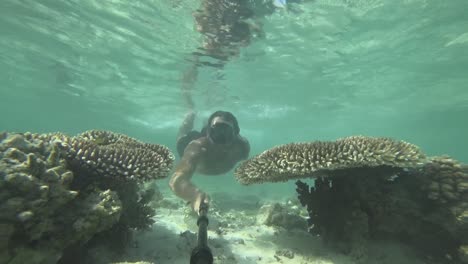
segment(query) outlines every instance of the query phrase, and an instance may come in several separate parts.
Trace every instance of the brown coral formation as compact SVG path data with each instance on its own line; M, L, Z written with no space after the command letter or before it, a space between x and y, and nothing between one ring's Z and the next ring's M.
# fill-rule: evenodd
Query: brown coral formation
M464 262L462 263L468 263L467 251L468 245L468 165L459 163L459 162L447 156L434 157L424 166L420 177L423 183L422 190L429 200L434 204L434 208L438 208L439 211L443 211L445 215L450 221L445 221L445 228L451 232L451 234L459 240L461 245L458 250L460 257Z
M0 138L0 225L2 229L2 241L0 251L0 263L56 263L61 256L62 252L68 245L90 239L94 234L106 229L118 222L121 212L121 204L115 192L109 190L102 192L92 192L87 195L82 195L77 191L69 189L65 179L73 178L73 172L68 169L63 158L67 154L58 143L46 142L39 139L28 139L21 135L4 133Z
M88 131L73 138L62 134L0 133L0 263L80 263L87 244L105 241L122 245L130 239L131 230L146 228L152 224L154 211L149 205L154 192L150 190L142 190L141 185L144 180L166 177L172 164L173 156L166 147L143 143L120 134L102 131ZM109 239L111 233L115 239Z
M309 143L293 143L279 146L266 151L255 157L244 162L236 169L235 175L240 183L245 184L249 184L267 182L277 182L309 177L324 176L335 170L368 167L388 166L404 168L415 167L419 166L425 162L425 156L417 146L403 141L398 141L387 138L382 138L358 136L354 136L344 138L331 142L318 141Z
M441 204L449 204L458 201L468 201L468 166L461 164L455 160L443 155L442 157L434 157L424 166L423 173L423 177L427 178L428 182L424 187L428 194L429 199Z
M420 168L409 170L395 167L361 168L334 171L327 177L316 179L313 188L298 180L297 189L301 203L308 208L309 216L309 231L313 234L321 236L337 248L361 259L365 257L366 244L373 240L397 240L417 249L421 254L428 257L428 263L467 263L464 254L468 239L467 210L467 192L463 187L468 181L466 167L447 157L433 157Z

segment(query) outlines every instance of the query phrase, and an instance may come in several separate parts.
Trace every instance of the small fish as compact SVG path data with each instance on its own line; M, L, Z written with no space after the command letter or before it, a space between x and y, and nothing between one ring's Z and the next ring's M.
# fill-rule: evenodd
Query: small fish
M287 0L273 0L273 5L279 8L286 8L287 2Z

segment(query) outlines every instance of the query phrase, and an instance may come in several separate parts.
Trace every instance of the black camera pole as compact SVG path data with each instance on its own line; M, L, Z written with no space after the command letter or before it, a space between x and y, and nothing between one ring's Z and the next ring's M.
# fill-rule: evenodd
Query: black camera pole
M207 203L202 202L200 206L199 212L199 216L197 221L198 229L198 245L193 249L190 260L190 264L213 264L213 256L211 250L208 245L207 232L207 227L209 222L207 217L208 207Z

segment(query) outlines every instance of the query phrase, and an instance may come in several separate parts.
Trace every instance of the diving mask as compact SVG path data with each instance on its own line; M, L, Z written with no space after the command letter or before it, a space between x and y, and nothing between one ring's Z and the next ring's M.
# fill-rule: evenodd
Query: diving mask
M217 120L218 121L212 123L209 130L209 136L212 141L217 144L226 144L232 141L235 137L234 128L232 124L228 122Z

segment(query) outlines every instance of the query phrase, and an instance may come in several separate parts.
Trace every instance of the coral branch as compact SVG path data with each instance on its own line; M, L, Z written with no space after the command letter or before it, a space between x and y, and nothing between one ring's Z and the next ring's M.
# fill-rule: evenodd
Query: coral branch
M387 138L378 138L359 136L343 138L333 142L327 142L319 141L307 143L295 143L278 146L264 152L251 159L244 162L236 169L235 175L240 183L245 184L249 184L267 182L276 182L309 177L326 176L331 171L341 169L345 169L363 167L368 167L387 166L405 168L420 166L425 162L426 157L417 146L403 141L398 141Z

